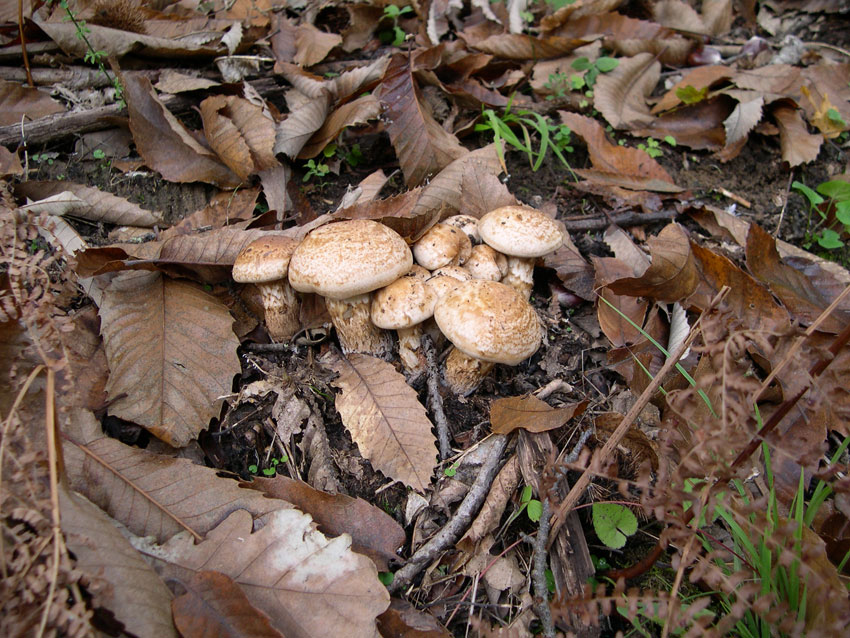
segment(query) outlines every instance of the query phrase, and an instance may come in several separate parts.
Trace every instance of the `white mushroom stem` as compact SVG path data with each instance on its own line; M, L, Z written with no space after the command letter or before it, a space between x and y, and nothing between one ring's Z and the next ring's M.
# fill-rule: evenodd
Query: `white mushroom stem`
M411 373L418 372L425 369L425 362L421 347L422 324L417 324L408 328L400 328L397 330L398 340L398 347L399 357L405 370Z
M337 333L340 344L344 353L358 352L382 357L391 351L391 340L388 333L376 327L372 322L370 316L370 294L366 293L343 299L334 299L326 298L326 305Z
M494 363L475 358L464 353L456 347L452 347L449 355L446 360L445 382L450 391L461 396L467 395L476 390L482 381L496 364Z
M276 281L256 284L261 292L267 330L272 340L276 342L286 342L300 330L300 305L297 295L285 279Z
M512 287L523 295L526 300L530 299L531 294L533 287L533 272L536 258L525 258L509 256L507 273L502 280L502 283Z

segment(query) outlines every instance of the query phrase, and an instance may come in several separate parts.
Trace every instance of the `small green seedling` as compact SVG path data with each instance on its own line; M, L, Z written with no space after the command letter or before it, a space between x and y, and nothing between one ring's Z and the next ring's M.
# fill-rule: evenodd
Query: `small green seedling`
M92 154L93 158L98 160L105 159L106 156L104 151L101 149L93 149Z
M809 206L809 214L806 249L810 246L814 239L820 247L830 250L842 248L845 244L841 237L842 232L850 232L850 183L838 180L834 180L819 184L815 190L798 181L793 181L792 188L806 198ZM817 212L820 219L812 225L812 212ZM830 213L835 217L830 221Z
M592 517L594 529L600 540L609 548L618 549L624 546L628 538L637 532L637 519L633 512L625 506L614 503L594 503L592 507Z
M575 60L571 65L576 71L583 72L583 76L572 76L571 80L573 85L573 88L579 90L583 89L592 90L600 73L607 73L615 69L620 64L617 59L605 56L601 56L592 62L586 57L581 57Z
M652 137L646 138L646 143L641 143L636 146L648 154L652 158L656 158L663 155L663 149L660 148L660 142ZM676 139L669 135L663 138L662 140L674 148L676 145Z
M255 475L261 472L264 476L271 477L276 475L277 471L277 465L288 462L288 456L285 454L278 458L273 457L269 459L269 466L260 470L257 464L252 464L248 466L248 471Z
M443 472L446 477L454 477L460 464L460 461L456 461L456 462L449 466L450 467L445 468Z
M327 164L321 162L317 163L313 159L309 159L305 165L307 171L302 179L304 183L315 177L321 178L325 176L331 171Z
M353 168L357 167L358 165L362 164L364 158L359 144L355 143L343 156L346 162Z
M384 7L383 18L389 19L393 21L393 26L391 31L383 31L379 33L379 38L383 43L398 47L404 43L407 35L403 29L399 26L399 19L406 14L414 12L411 6L399 7L395 5L388 5Z

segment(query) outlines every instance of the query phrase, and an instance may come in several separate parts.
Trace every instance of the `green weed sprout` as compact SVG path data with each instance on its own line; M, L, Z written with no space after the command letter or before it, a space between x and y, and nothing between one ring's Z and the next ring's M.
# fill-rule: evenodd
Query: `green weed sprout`
M807 240L806 249L810 246L813 240L824 249L833 250L842 248L845 244L841 238L841 232L850 232L850 183L838 180L820 183L815 190L798 181L792 182L792 188L807 199L809 210L809 216L806 233ZM819 217L816 223L812 224L812 212L817 212ZM834 215L834 221L829 221L830 212Z
M660 142L652 137L647 138L645 143L638 143L637 148L644 151L650 157L654 159L663 155L663 151L660 146ZM676 139L669 135L663 138L663 141L672 147L676 147Z
M403 15L414 12L411 6L400 7L391 4L384 7L383 18L389 19L393 21L393 26L391 31L380 32L379 36L384 44L390 44L397 47L401 46L405 41L407 34L399 26L399 20Z
M608 547L614 549L622 548L629 537L636 533L638 525L636 516L628 507L615 503L598 502L592 504L592 520L595 531L600 540Z

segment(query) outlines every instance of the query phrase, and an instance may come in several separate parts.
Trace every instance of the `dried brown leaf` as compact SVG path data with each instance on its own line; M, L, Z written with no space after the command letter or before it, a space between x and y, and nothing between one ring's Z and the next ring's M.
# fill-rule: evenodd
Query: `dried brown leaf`
M652 6L653 19L661 25L669 28L678 30L700 34L707 34L708 30L702 18L694 8L680 0L661 0Z
M648 127L634 130L633 135L661 138L668 135L675 138L678 145L683 145L695 149L719 150L726 144L726 132L724 123L735 108L736 102L730 96L722 94L693 105L684 106L663 114L650 123Z
M471 48L502 58L512 60L539 60L559 57L581 46L588 44L588 40L555 36L534 37L526 34L519 34L506 33L491 36L482 40L469 39L468 43Z
M647 310L647 302L640 297L629 295L618 295L614 293L607 287L602 287L599 291L599 295L609 303L606 303L600 299L597 305L597 315L600 327L604 333L615 347L621 347L637 343L644 338L640 330L630 323L627 318L639 326L643 326ZM633 268L620 259L592 257L596 269L597 279L600 284L632 276Z
M269 617L274 628L284 635L308 638L327 638L331 636L347 636L351 638L374 638L376 634L376 618L389 605L389 595L377 577L377 572L370 559L350 551L350 537L345 535L329 540L316 530L310 517L293 509L272 511L261 529L252 532L251 514L237 510L207 535L204 541L196 545L188 535L180 534L161 546L154 545L145 539L133 538L134 545L153 560L156 568L163 576L187 579L197 572L211 570L226 574L244 591L250 602Z
M149 167L161 173L165 180L177 182L203 181L224 188L234 188L241 182L240 178L221 162L217 156L198 142L191 134L158 99L148 78L133 75L122 76L130 123L130 128L138 151Z
M144 227L148 228L163 224L162 213L144 209L122 197L91 187L67 181L27 181L17 185L15 191L18 196L38 201L21 208L36 213L45 213L55 215L68 215L96 222L103 222L118 225Z
M491 211L503 206L514 205L518 203L505 184L489 168L477 163L467 163L462 176L461 197L459 208L464 214L479 218Z
M18 157L17 153L13 153L4 146L0 146L0 177L5 177L19 175L23 174L23 168Z
M675 84L667 91L651 110L654 115L680 106L682 102L676 92L686 87L691 87L699 91L705 88L710 88L723 81L732 78L735 73L732 68L722 65L704 65L690 70Z
M637 426L632 426L627 431L620 444L627 449L635 458L638 464L648 461L654 471L658 469L659 463L655 444ZM596 436L599 441L606 441L616 429L624 418L622 414L611 412L605 412L594 417L594 425L596 429Z
M405 54L395 54L391 60L377 95L385 109L386 129L400 162L407 186L411 188L419 185L468 153L455 136L444 130L424 106L420 89L413 76L410 62Z
M111 372L107 390L113 400L108 413L144 426L159 438L176 447L184 446L217 416L224 396L230 393L233 376L241 370L236 350L239 343L232 330L232 320L226 307L195 285L171 280L159 273L139 271L118 275L105 292L101 309L102 331Z
M282 476L271 479L257 478L249 486L261 491L270 497L284 500L311 516L322 533L333 537L346 533L352 537L352 549L371 558L380 572L389 570L389 562L397 558L397 551L405 542L405 531L394 519L382 510L362 499L340 494L332 494L313 488L309 484Z
M269 618L250 603L246 595L229 576L216 571L199 571L190 579L181 583L186 591L172 601L174 623L183 638L284 638L282 634L271 626Z
M621 4L621 0L576 0L576 2L570 4L562 7L550 15L543 17L540 22L540 27L543 32L548 32L562 25L571 20L577 20L584 17L592 15L605 14L615 9Z
M731 113L724 122L724 126L726 133L726 147L736 144L747 137L749 133L758 123L761 119L764 102L763 98L747 91L747 95L735 95L736 98L745 98L746 101L739 101Z
M599 75L594 88L594 105L615 129L631 129L644 127L654 120L645 100L653 91L659 80L661 65L651 53L643 53L630 58L621 58L618 67L609 73Z
M289 503L265 497L254 491L241 488L235 480L218 476L215 469L197 465L186 459L165 456L127 445L102 434L100 425L89 410L78 410L72 417L72 425L63 446L70 486L77 490L136 535L153 537L157 542L164 542L179 532L190 529L202 537L235 511L241 509L249 511L256 518L278 509L292 507Z
M536 433L556 429L565 425L570 419L583 413L589 403L588 401L570 404L557 408L553 408L543 401L532 395L525 395L492 400L490 407L490 421L492 431L497 434L508 434L519 428Z
M282 153L291 158L297 157L301 150L312 136L322 127L328 114L330 106L330 95L323 89L322 93L316 97L305 101L300 107L290 113L288 117L277 125L276 139L274 147L274 154Z
M780 142L782 157L792 167L813 161L817 158L823 141L823 135L810 134L803 120L799 110L781 103L774 106L771 113L780 131Z
M312 66L323 60L334 47L342 43L342 37L336 34L323 32L310 23L305 22L295 28L295 43L296 51L293 61L297 64L303 66Z
M544 266L555 270L558 277L567 289L586 300L595 300L594 283L594 269L582 256L569 237L555 252L544 256L543 261Z
M22 122L35 120L53 114L65 112L64 105L54 100L45 92L36 88L23 86L14 82L0 80L0 126L15 125L21 125Z
M686 231L679 224L671 223L656 236L647 240L651 253L651 265L642 276L623 278L607 284L614 293L635 296L644 296L667 302L681 301L695 291L698 281L698 274Z
M340 375L334 383L341 391L336 398L336 408L364 458L368 459L375 468L387 476L403 483L422 493L428 490L436 464L437 450L431 423L415 392L391 365L377 358L360 354L353 354L346 357L333 357L326 363Z
M415 188L394 196L376 201L357 201L353 204L329 216L328 219L374 219L391 228L408 241L414 242L439 220L440 209L427 210L421 207L419 213L415 211L422 195L423 188Z
M90 583L86 590L91 594L94 606L109 609L127 630L140 638L178 638L171 617L171 594L163 581L154 570L123 536L106 514L82 497L60 484L59 497L62 529L68 549L76 556L76 567L88 575Z
M378 617L378 628L383 638L451 638L452 634L432 615L418 610L404 600L393 598L388 609Z
M321 128L316 131L298 154L298 159L308 159L316 156L332 141L337 138L341 131L348 126L354 126L367 123L368 120L375 119L381 114L381 105L374 95L369 94L342 105L332 112L327 118Z

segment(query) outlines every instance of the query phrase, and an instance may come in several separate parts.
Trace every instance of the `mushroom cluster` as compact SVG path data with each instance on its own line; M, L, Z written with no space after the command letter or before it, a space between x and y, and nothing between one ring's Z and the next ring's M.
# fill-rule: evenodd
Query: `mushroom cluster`
M455 394L473 392L496 363L514 365L531 356L540 346L542 333L538 316L528 301L533 287L532 271L537 259L557 249L565 240L564 226L532 208L510 205L489 212L480 219L459 214L433 226L411 247L388 226L369 220L352 220L326 224L309 232L300 244L288 238L273 236L253 242L240 254L234 267L234 279L262 286L268 332L276 342L290 338L298 328L296 290L323 296L343 351L386 356L392 348L389 330L397 330L400 362L409 373L422 370L426 363L419 344L422 331L437 328L454 346L446 361L445 383Z

